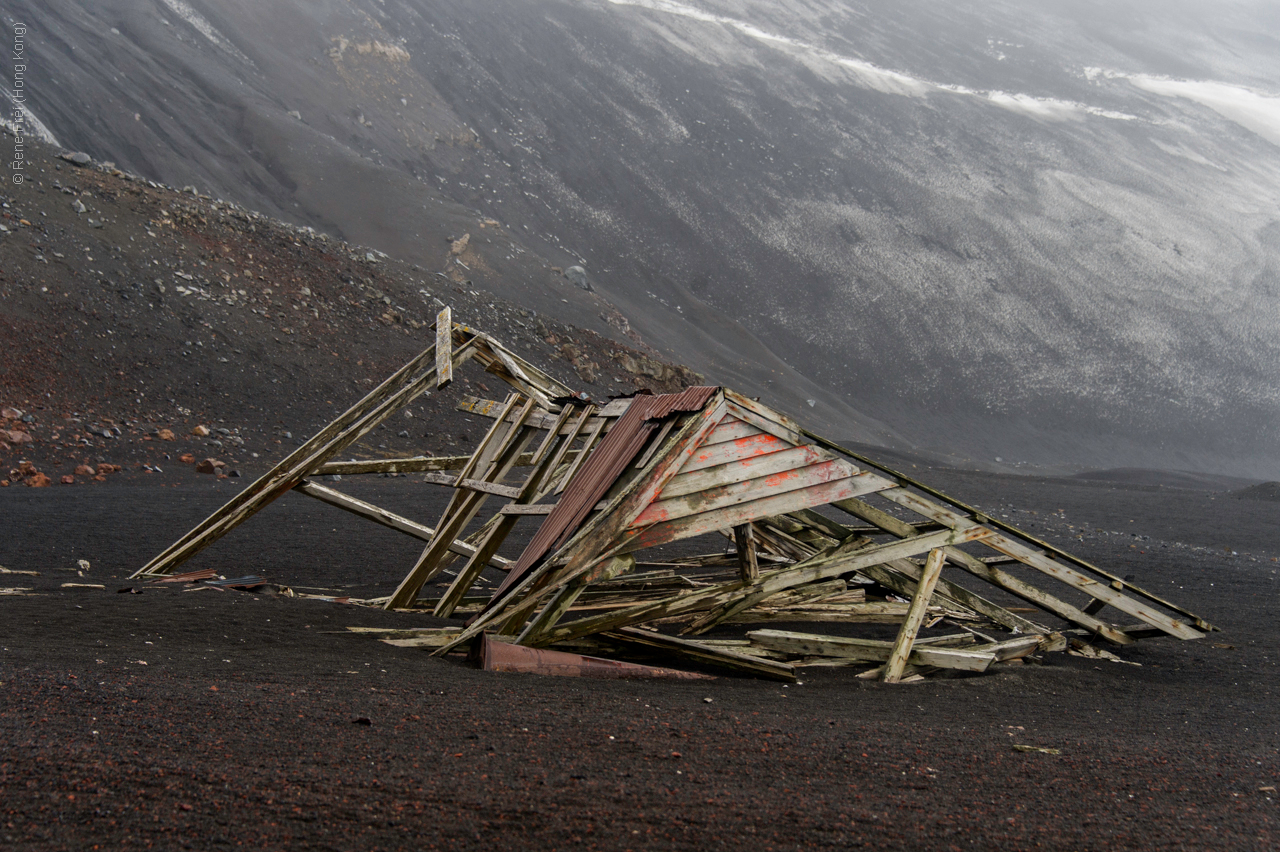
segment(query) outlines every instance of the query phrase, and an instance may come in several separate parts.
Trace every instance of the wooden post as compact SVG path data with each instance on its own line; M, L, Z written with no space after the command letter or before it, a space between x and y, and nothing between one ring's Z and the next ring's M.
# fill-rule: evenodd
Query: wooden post
M741 579L746 582L753 582L759 578L759 572L757 556L752 523L747 523L734 527L734 537L739 564Z
M930 551L915 595L912 600L907 616L900 630L884 672L883 681L887 683L897 683L901 678L917 634L926 614L928 605L938 581L946 556L943 550L939 548Z
M445 306L438 314L436 322L436 369L437 389L442 388L451 383L453 378L452 347L452 330L451 307Z

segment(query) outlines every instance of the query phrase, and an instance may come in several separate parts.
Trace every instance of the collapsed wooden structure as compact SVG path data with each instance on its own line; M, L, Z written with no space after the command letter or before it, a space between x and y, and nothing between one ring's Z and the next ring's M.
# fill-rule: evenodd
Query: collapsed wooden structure
M528 646L613 648L785 679L795 678L795 665L874 664L874 675L891 682L930 668L981 671L998 662L1101 640L1119 647L1152 636L1198 639L1214 627L1183 608L804 428L789 418L727 388L695 387L678 394L632 396L598 405L519 357L487 334L452 322L447 307L436 322L436 343L133 575L164 575L286 492L296 491L425 541L423 551L383 607L469 618L463 627L395 631L397 644L419 644L444 653L483 637ZM462 363L474 359L513 388L504 402L465 398L460 407L493 422L471 455L336 462L331 460L427 390L445 386ZM325 487L316 476L417 472L454 493L435 528ZM765 623L898 624L894 641L759 629L742 638L702 638L721 624ZM517 560L503 558L498 551L518 522L540 519L539 527ZM420 600L423 587L443 576L452 578L437 598ZM689 542L708 537L724 546L691 555ZM959 631L933 637L921 632L942 623ZM477 526L482 510L496 499L499 505ZM496 590L477 592L499 575Z

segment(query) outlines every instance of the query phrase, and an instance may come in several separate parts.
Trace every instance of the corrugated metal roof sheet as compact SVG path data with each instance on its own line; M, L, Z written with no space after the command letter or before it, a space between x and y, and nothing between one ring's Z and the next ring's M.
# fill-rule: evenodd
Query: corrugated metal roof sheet
M489 605L498 600L506 590L519 582L537 562L562 544L576 531L594 507L643 448L661 420L673 414L701 411L719 388L712 386L696 386L679 393L635 397L628 409L591 454L565 490L561 499L544 521L491 599Z

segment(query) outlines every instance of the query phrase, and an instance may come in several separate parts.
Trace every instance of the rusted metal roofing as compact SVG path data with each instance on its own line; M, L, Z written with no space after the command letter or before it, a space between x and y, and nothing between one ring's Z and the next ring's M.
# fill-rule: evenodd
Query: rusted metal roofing
M701 411L719 388L714 386L695 386L678 394L644 395L635 397L627 410L612 428L575 475L558 502L527 546L489 602L493 604L511 587L518 583L538 561L558 547L574 533L599 501L646 444L663 419L674 414Z

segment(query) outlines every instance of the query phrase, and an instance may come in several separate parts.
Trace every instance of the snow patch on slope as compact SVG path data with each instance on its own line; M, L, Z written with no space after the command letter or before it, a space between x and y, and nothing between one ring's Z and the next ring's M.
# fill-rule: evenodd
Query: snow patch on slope
M251 60L197 12L184 0L162 0L168 7L214 45L242 61L252 64Z
M1117 120L1134 120L1136 116L1072 101L992 90L979 90L959 85L934 82L907 73L881 67L861 59L846 56L805 41L767 31L747 21L707 12L688 5L670 0L607 0L610 4L637 7L682 17L699 22L727 27L765 44L834 65L849 74L859 86L886 94L919 98L938 92L982 99L998 107L1042 120L1057 121L1078 119L1087 115Z
M14 101L12 93L8 90L3 91L11 107L0 120L4 127L13 134L31 133L46 143L59 148L62 147L47 126L32 113L29 108Z

